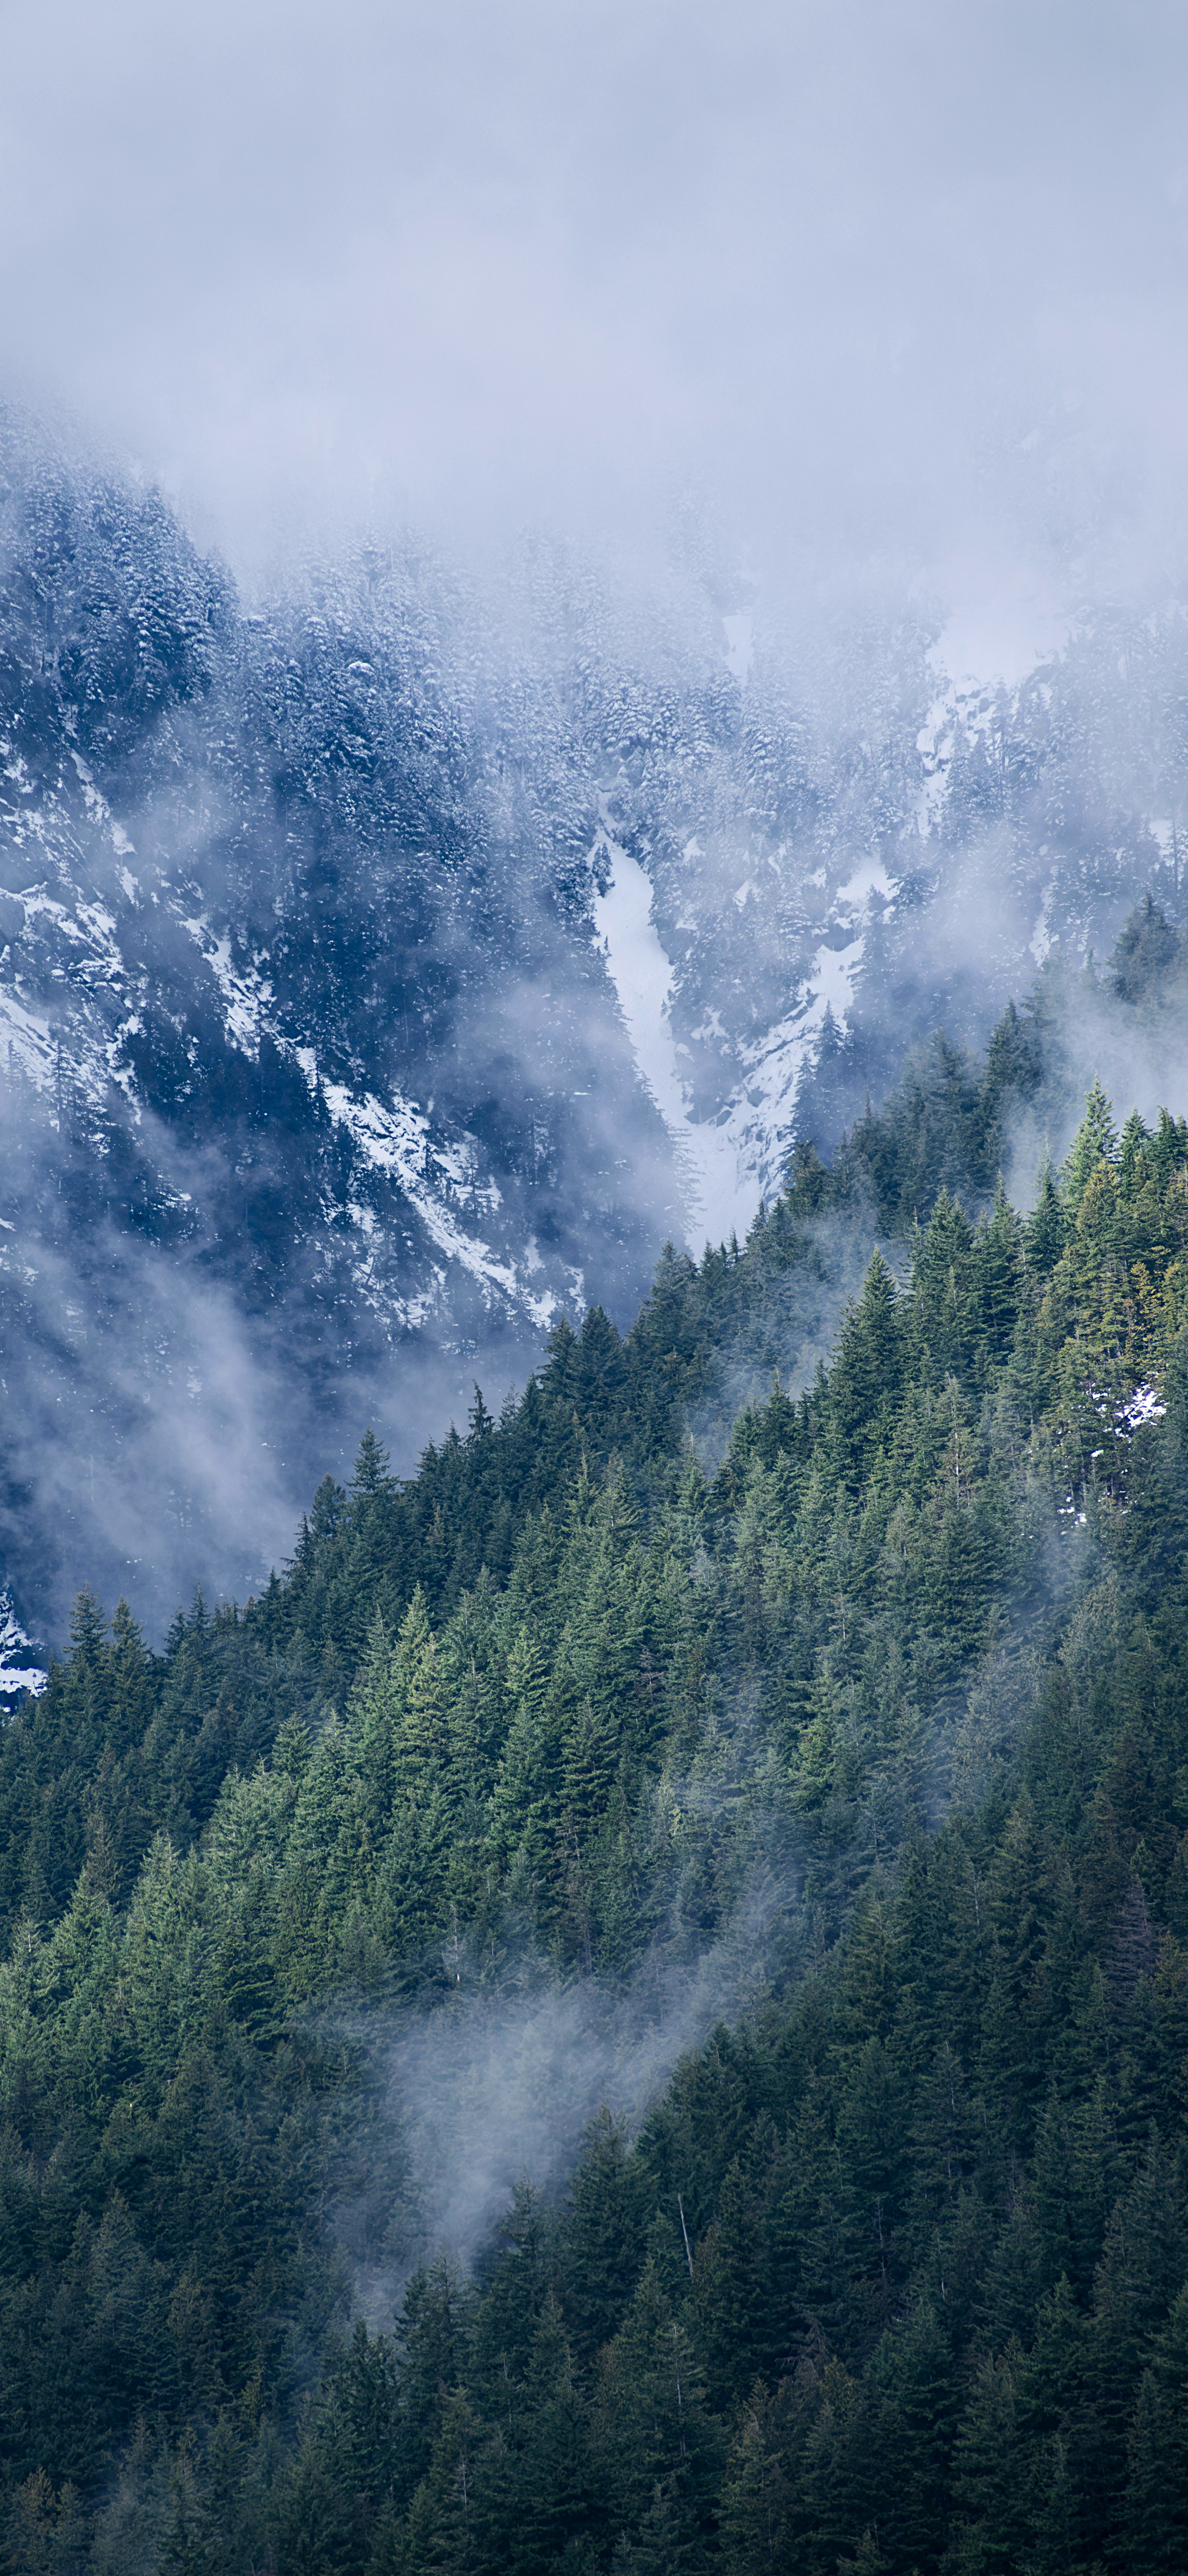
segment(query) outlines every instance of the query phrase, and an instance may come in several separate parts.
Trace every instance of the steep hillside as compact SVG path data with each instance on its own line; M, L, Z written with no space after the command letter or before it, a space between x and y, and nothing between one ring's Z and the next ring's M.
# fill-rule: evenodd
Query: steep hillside
M369 1437L349 1491L322 1486L288 1572L243 1613L193 1605L155 1660L126 1612L79 1600L70 1655L0 1739L8 1961L0 1991L7 2178L2 2358L8 2561L15 2567L344 2569L857 2566L894 2570L1175 2564L1188 2195L1182 2152L1186 1912L1183 1705L1188 1124L1115 1124L1096 1089L1065 1167L1021 1222L1000 1192L975 1224L945 1188L909 1239L902 1286L877 1252L817 1380L745 1407L712 1474L687 1443L690 1415L745 1336L866 1234L877 1175L913 1133L891 1108L832 1176L810 1158L738 1254L667 1258L626 1342L599 1312L555 1330L546 1367L496 1425L482 1407L402 1485ZM969 1158L971 1067L935 1137ZM976 1085L987 1143L1009 1021ZM567 2142L608 2101L560 2206ZM529 2137L539 2169L491 2244Z

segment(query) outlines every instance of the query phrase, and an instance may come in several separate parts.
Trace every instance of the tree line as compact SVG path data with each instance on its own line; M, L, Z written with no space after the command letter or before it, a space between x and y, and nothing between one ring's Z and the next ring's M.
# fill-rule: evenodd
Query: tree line
M195 1602L153 1657L128 1611L79 1597L68 1655L0 1738L1 2415L7 2561L16 2569L537 2570L1083 2571L1177 2566L1188 2509L1184 2406L1188 2343L1188 1740L1182 1667L1188 1633L1188 1123L1115 1119L1096 1085L1070 1154L1022 1219L984 1167L1009 1063L1031 1082L1033 1037L1009 1019L979 1076L937 1077L961 1109L908 1211L892 1104L825 1170L806 1149L744 1245L663 1261L649 1302L625 1338L601 1312L555 1331L545 1367L495 1423L483 1404L402 1483L368 1434L350 1488L321 1487L288 1568L246 1611ZM472 2276L429 2259L385 2331L352 2324L353 2284L333 2212L357 2205L356 2261L417 2238L372 2037L390 2015L442 2012L460 1979L480 1997L527 1956L555 1981L627 1990L648 1966L680 1972L736 1926L768 1888L758 2003L686 2060L634 2139L602 2114L560 2207L523 2189ZM794 1397L768 1372L715 1456L687 1436L746 1368L759 1379L791 1311L822 1313L880 1233L824 1363Z

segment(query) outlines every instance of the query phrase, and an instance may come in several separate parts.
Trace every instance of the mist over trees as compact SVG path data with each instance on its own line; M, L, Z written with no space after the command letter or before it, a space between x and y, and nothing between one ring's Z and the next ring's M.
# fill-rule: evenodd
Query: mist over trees
M242 1610L195 1600L154 1656L128 1610L79 1596L67 1654L0 1737L5 2234L0 2345L7 2556L14 2569L758 2569L1172 2568L1184 2518L1188 1813L1183 1813L1188 1122L1115 1110L1101 1083L1020 1216L996 1178L1008 1136L1069 1078L1047 985L975 1057L938 1042L826 1165L807 1145L745 1241L692 1260L670 1248L627 1335L598 1309L558 1326L524 1394L431 1447L405 1482L369 1433L349 1484L319 1487L286 1570ZM1138 1039L1176 1015L1179 942L1141 906L1107 969ZM812 1358L791 1390L770 1363L796 1331Z
M1183 7L669 6L207 0L199 11L58 0L5 13L0 112L0 2576L1179 2576L1188 2563L1188 620Z

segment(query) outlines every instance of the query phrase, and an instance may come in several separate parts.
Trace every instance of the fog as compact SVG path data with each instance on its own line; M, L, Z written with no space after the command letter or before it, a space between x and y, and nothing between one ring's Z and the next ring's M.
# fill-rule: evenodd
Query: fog
M464 1426L474 1375L466 1360L423 1345L380 1368L302 1341L300 1288L280 1314L248 1310L231 1281L211 1275L201 1243L154 1244L104 1219L87 1229L38 1222L36 1194L12 1188L23 1159L36 1175L54 1167L44 1116L0 1070L0 1178L18 1221L0 1220L0 1568L41 1637L61 1650L75 1593L87 1582L109 1607L124 1593L156 1643L197 1589L242 1603L288 1560L315 1487L327 1471L346 1483L363 1431L372 1424L404 1473L452 1417ZM485 1390L496 1409L514 1374L526 1376L531 1349L494 1336L484 1355ZM3 1670L5 1596L0 1592L0 1675Z
M578 2158L586 2129L602 2108L634 2132L683 2056L703 2045L714 2026L757 2007L795 1942L799 1878L791 1861L772 1852L753 1868L723 1930L710 1941L666 1924L650 1957L626 1983L608 1984L593 1976L567 1981L531 1950L494 1976L476 1977L474 1959L460 1964L456 1993L429 2013L411 2011L396 2021L374 2010L352 2030L372 2058L384 2103L383 2148L358 2199L337 2210L339 2237L356 2270L359 2299L375 2323L387 2323L417 2265L445 2252L467 2266L489 2241L521 2181L556 2200Z
M585 886L599 797L620 753L608 710L627 672L652 744L650 688L692 701L719 655L747 684L740 748L705 754L695 723L621 804L620 909L632 868L652 925L610 961L620 1004L654 970L616 1037L614 996L581 926L555 943L590 982L551 1014L541 1009L544 943L522 956L517 914L467 988L455 1124L491 1104L492 1131L532 1086L567 1102L569 1171L620 1171L586 1228L613 1236L618 1320L628 1321L686 1163L688 1229L745 1226L747 1196L779 1182L793 1063L811 1066L832 969L867 949L855 1006L882 1035L853 1076L877 1093L936 1017L977 1044L1010 993L1021 997L1055 919L1070 953L1113 932L1161 857L1146 822L1180 811L1182 761L1174 641L1118 688L1110 617L1136 622L1183 588L1188 160L1180 126L1188 28L1180 9L1008 1L957 16L931 1L677 7L664 0L313 6L219 0L199 13L9 3L0 102L0 388L141 489L159 484L202 549L228 558L246 602L287 597L273 658L308 655L302 758L313 762L325 707L399 766L413 665L459 666L441 696L443 742L486 689L467 736L476 833L499 829L531 892L563 863ZM406 1466L479 1373L495 1396L532 1354L490 1350L484 1321L455 1325L453 1362L358 1366L346 1402L317 1396L295 1427L283 1329L250 1329L224 1293L237 1245L228 1221L220 1277L123 1244L135 1331L91 1317L62 1233L43 1235L27 1297L35 1352L7 1470L9 1518L38 1490L61 1533L55 1600L102 1561L131 1568L158 1613L198 1575L238 1590L283 1552L314 1473L343 1467L372 1411ZM833 899L910 844L950 680L1022 680L1097 613L1098 643L1066 676L1064 768L1028 714L1055 783L1019 826L1011 874L993 829L953 824L928 909ZM120 777L120 829L235 931L224 848L238 810L259 879L265 806L223 760L243 709L225 676L206 744L164 728L156 771ZM414 526L441 552L460 597L500 602L494 616L368 635L348 570L358 535ZM1177 1049L1145 1038L1142 1064L1094 1017L1091 1036L1120 1108L1178 1098ZM395 867L383 890L416 972L464 957L452 920L430 938ZM111 1478L54 1443L68 1385L86 1443L106 1424ZM320 621L331 638L354 620L390 691L385 715L346 645L300 642ZM410 1062L409 1089L441 1104L455 1027ZM340 841L368 901L378 833L353 807ZM585 739L562 696L600 651L602 699ZM605 1290L582 1244L564 1240L574 1305ZM385 1219L357 1153L350 1209L367 1229ZM1084 893L1078 870L1126 835L1126 864ZM1046 1140L1024 1128L1010 1177L1025 1197ZM1045 856L1058 807L1071 816L1061 878ZM241 632L226 667L275 676ZM292 920L318 922L314 874L296 884ZM311 1034L277 1009L286 1066ZM237 1501L217 1529L230 1441ZM528 1183L520 1257L537 1260ZM160 1002L164 947L142 969ZM137 552L111 536L102 573ZM769 810L754 788L773 743ZM604 885L590 925L614 932Z
M949 664L1016 675L1087 595L1169 583L1182 569L1176 505L1188 413L1183 309L1188 183L1181 110L1188 27L1179 8L1065 0L954 13L932 1L744 0L732 10L610 0L559 10L539 0L445 0L437 10L350 0L337 9L219 0L197 14L48 0L6 10L0 134L0 345L11 388L69 411L176 494L192 524L258 577L300 536L411 516L474 546L525 521L551 520L645 552L675 494L693 489L720 518L736 568L770 594L845 596L875 578L917 583L948 619Z
M664 1232L740 1229L805 1123L827 1000L852 998L853 1098L818 1099L824 1150L939 1020L974 1046L1061 938L1060 1081L1010 1131L1005 1180L1026 1205L1045 1149L1059 1162L1095 1072L1126 1110L1188 1109L1178 1018L1131 1018L1076 975L1148 882L1180 912L1188 628L1148 618L1183 596L1188 425L1188 15L1169 0L999 0L977 12L925 0L437 0L212 0L195 12L130 0L6 0L0 61L0 386L71 455L111 459L111 491L164 492L203 560L91 484L56 558L43 531L2 570L18 608L66 564L45 636L83 632L104 697L103 633L207 648L202 678L112 730L104 800L47 720L37 865L6 878L0 950L44 1054L69 1017L108 1071L154 1007L214 1071L205 1127L111 1114L110 1135L162 1183L159 1234L131 1238L129 1182L75 1223L61 1105L0 1075L0 1401L0 1579L56 1646L77 1584L127 1591L155 1640L197 1582L244 1597L286 1556L319 1475L342 1475L369 1419L405 1471L481 1380L491 1403L540 1356L544 1307L491 1300L494 1267L630 1316ZM556 2195L602 2100L634 2126L682 2053L761 1994L772 1960L803 1932L795 1871L757 1866L724 1935L612 1993L538 1972L460 1988L435 2014L367 2019L382 2090L380 2176L339 2219L369 2313L384 2319L425 2253L476 2254L522 2172ZM952 1784L969 1803L1001 1773L1035 1680L1028 1640L1010 1636L989 1654L957 1731ZM822 1228L823 1280L790 1274L781 1326L793 1389L826 1357L868 1240ZM734 1407L770 1383L767 1326L761 1351L739 1340L692 1428L711 1462ZM417 1186L359 1140L377 1097L419 1119ZM481 1214L484 1236L436 1344L412 1326ZM1000 680L1018 697L958 727L951 687ZM244 1296L264 1187L275 1268ZM1005 817L980 790L993 767L1034 783ZM28 704L53 660L33 617ZM359 539L392 541L389 597ZM727 670L746 685L724 716L712 699Z

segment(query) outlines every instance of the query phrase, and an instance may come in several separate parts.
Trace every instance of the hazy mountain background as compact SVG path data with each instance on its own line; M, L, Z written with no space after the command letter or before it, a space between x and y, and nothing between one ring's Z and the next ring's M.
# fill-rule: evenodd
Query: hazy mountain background
M895 1077L917 1030L973 1041L1057 954L1074 980L1148 886L1178 920L1183 772L1183 16L1004 6L958 29L938 6L687 9L407 8L212 7L190 26L122 0L102 18L56 0L8 15L0 137L2 871L4 1391L0 1564L22 1619L52 1637L80 1577L129 1592L155 1629L196 1580L243 1595L288 1548L310 1487L374 1418L403 1466L473 1400L522 1382L552 1318L601 1299L625 1322L664 1243L743 1231L799 1133L830 1143ZM1043 1139L1025 1134L1012 1184L1026 1196Z
M702 514L674 510L650 585L561 539L525 539L482 576L411 538L304 561L286 590L252 606L161 497L10 412L3 447L0 1081L3 1085L3 1570L21 1619L53 1635L82 1576L161 1621L196 1581L244 1596L291 1547L298 1514L323 1471L342 1472L373 1419L402 1467L484 1388L492 1401L528 1373L554 1320L600 1302L625 1326L665 1242L741 1237L806 1134L828 1155L869 1098L883 1097L915 1035L976 1044L1040 971L1095 1070L1072 977L1150 887L1179 918L1188 636L1180 612L1094 614L1014 688L954 686L935 626L891 599L877 618L766 619ZM1126 1072L1148 1109L1168 1092L1165 1066ZM1039 1147L1031 1136L1014 1186L1027 1198Z

